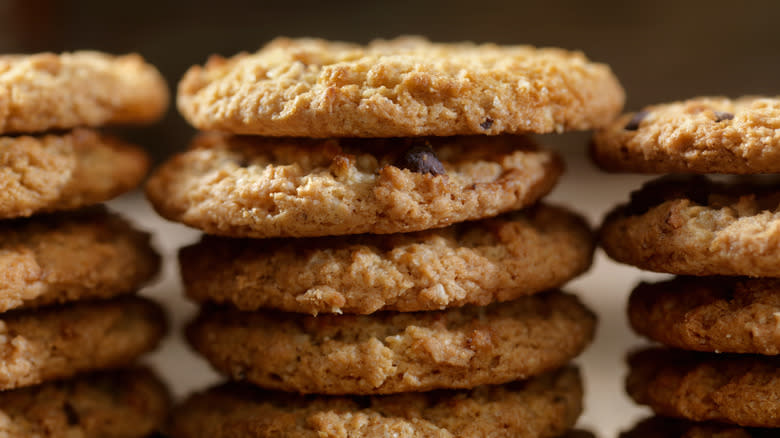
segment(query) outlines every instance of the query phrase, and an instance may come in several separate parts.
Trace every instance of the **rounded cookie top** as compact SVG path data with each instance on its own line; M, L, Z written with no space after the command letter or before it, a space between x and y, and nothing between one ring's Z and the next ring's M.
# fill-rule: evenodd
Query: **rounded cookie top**
M484 386L466 391L440 391L369 397L345 397L303 396L262 390L234 384L223 385L192 396L174 410L168 433L173 438L192 438L206 436L217 438L269 437L312 438L324 436L343 438L356 436L374 438L393 436L404 437L479 437L526 438L557 437L563 434L574 424L582 409L582 386L577 369L565 368L525 381L499 386Z
M0 390L23 387L70 377L79 373L125 366L142 354L151 350L158 344L165 331L165 318L162 309L150 301L134 297L125 297L106 301L84 302L49 308L8 312L0 316Z
M417 231L445 226L453 223L493 216L530 205L552 189L563 170L562 162L554 153L540 150L527 138L514 136L383 139L335 139L325 140L248 137L235 137L212 133L197 137L191 150L176 156L156 171L147 184L147 195L161 216L204 230L208 233L236 237L305 237L367 233L382 234Z
M112 437L121 438L144 438L159 430L164 425L170 406L170 400L166 388L154 374L143 368L130 368L109 372L97 373L20 389L0 392L0 430L8 437L64 438L69 437L98 438Z
M32 218L0 221L0 312L23 307L36 307L85 299L108 298L137 290L157 273L160 265L160 257L150 245L148 233L138 231L116 214L110 213L102 206L68 213L38 216Z
M606 125L620 113L624 99L624 91L607 65L591 62L580 53L556 49L539 49L528 46L510 46L432 43L422 38L403 37L395 40L373 42L366 46L313 39L276 39L255 54L242 53L229 59L213 56L203 67L194 66L183 76L178 89L178 108L185 118L198 129L271 136L316 137L381 137L440 136L537 132L542 133L589 129Z
M599 166L609 171L655 173L714 173L735 174L780 173L780 98L754 97L745 97L734 100L718 97L703 97L680 102L651 106L637 112L624 115L618 118L609 126L595 133L591 148L591 155Z
M368 316L344 315L321 315L316 317L272 311L243 313L235 310L206 308L187 330L188 341L219 371L237 380L246 380L265 388L304 393L331 394L382 394L430 390L440 388L468 388L485 384L496 384L529 377L562 366L581 352L593 338L596 317L573 296L554 291L484 307L469 306L442 311L409 313L384 312Z
M778 430L769 428L744 428L739 426L706 422L694 422L687 420L654 416L638 422L631 430L621 433L619 438L769 438L777 436Z
M631 202L614 210L606 217L600 231L600 243L611 258L647 270L685 275L707 276L714 275L768 277L780 277L780 185L735 184L715 183L703 176L678 178L663 178L649 183L631 195Z
M167 109L169 96L167 84L158 71L136 54L116 56L95 52L84 51L59 54L46 53L31 55L0 55L0 133L23 133L40 132L55 129L69 129L81 126L98 126L117 123L147 123L159 119Z
M199 302L227 303L248 311L270 308L306 313L350 313L367 314L382 310L411 311L436 310L469 304L486 305L496 301L505 301L560 286L590 267L594 246L594 239L584 219L562 208L539 205L525 210L477 222L462 223L440 229L393 235L365 235L311 239L280 239L263 241L206 236L199 243L182 249L179 254L182 276L188 296Z
M732 277L707 277L703 278L681 277L673 280L652 284L642 283L633 292L629 300L628 311L631 324L638 333L669 346L682 349L695 351L780 355L780 279L752 279Z
M628 359L630 370L626 383L627 392L637 403L649 406L658 415L687 419L695 421L712 421L750 427L780 428L780 362L777 357L723 354L719 355L658 348L651 348L631 354Z
M0 219L29 216L36 213L70 210L106 201L136 187L145 176L149 165L148 157L142 149L92 130L79 128L66 133L38 136L0 137Z

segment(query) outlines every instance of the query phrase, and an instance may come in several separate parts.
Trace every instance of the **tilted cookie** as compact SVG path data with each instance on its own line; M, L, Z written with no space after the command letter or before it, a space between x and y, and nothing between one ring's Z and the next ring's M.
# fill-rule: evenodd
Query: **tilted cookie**
M614 210L606 217L600 231L600 243L610 257L618 261L648 270L677 274L702 276L715 275L769 277L780 277L780 186L774 184L764 185L715 183L703 177L665 178L653 181L631 195L631 202Z
M619 438L772 438L777 436L779 430L768 428L744 428L739 426L707 422L700 422L657 416L653 416L640 421L629 431L621 433Z
M205 236L199 243L182 249L179 255L182 276L188 296L199 302L229 303L244 311L271 308L304 313L350 313L367 314L382 310L411 311L434 310L471 304L486 305L496 301L505 301L561 286L590 267L595 241L584 219L562 208L539 205L525 210L477 222L462 223L445 228L414 233L301 239L256 240Z
M484 307L468 306L444 311L408 313L385 312L367 316L343 315L322 315L315 317L277 312L241 312L229 309L207 309L187 328L187 337L193 347L210 361L217 370L237 380L245 380L266 388L305 393L332 394L384 394L445 388L469 388L485 384L498 384L539 374L562 366L582 351L593 337L596 317L573 296L554 291Z
M750 427L780 428L780 360L776 357L723 354L719 355L658 348L651 348L631 354L629 358L630 373L627 378L626 387L629 394L636 402L648 406L658 415L681 418L697 421L711 421Z
M39 216L32 218L0 221L0 313L15 308L42 306L80 300L107 298L135 291L156 274L160 264L160 257L149 244L150 234L136 230L122 218L100 206L74 212Z
M87 129L82 128L61 134L50 134L39 136L0 137L0 219L29 216L36 213L70 210L106 201L136 187L143 180L149 165L148 157L143 150L112 137Z
M0 392L0 436L11 438L36 437L47 438L106 438L144 438L159 430L165 422L170 406L170 398L162 382L149 370L142 368L128 368L120 370L81 376L68 380L47 383L26 388Z
M229 59L213 56L203 67L194 66L183 76L178 89L178 108L185 118L198 129L271 136L316 137L401 137L431 135L440 136L537 132L542 133L589 129L606 125L620 113L625 93L608 66L591 62L580 53L556 49L539 49L528 46L510 46L432 43L422 38L406 37L388 41L375 41L366 46L313 39L276 39L255 54L242 53Z
M745 97L734 100L716 97L702 97L680 102L650 106L638 112L624 115L617 119L609 126L596 132L591 148L591 155L598 165L608 171L653 173L696 173L751 174L780 172L780 97Z
M262 438L266 437L313 438L325 436L337 438L356 437L375 438L394 437L469 438L473 437L524 438L559 437L574 424L582 409L582 386L577 369L566 368L525 381L499 386L485 386L466 391L441 391L369 397L343 397L305 396L261 390L236 384L223 385L192 396L174 411L168 432L172 438L193 438L206 436L214 438Z
M653 284L642 283L633 292L629 300L628 312L631 325L638 333L669 346L682 349L710 352L745 353L772 355L780 355L780 279L750 279L738 277L683 277Z
M563 169L562 163L555 153L539 150L528 138L511 136L493 137L460 137L413 139L337 139L325 140L249 137L235 137L212 133L197 137L191 150L176 156L156 171L147 183L147 195L161 216L204 230L211 234L239 237L305 237L367 233L383 234L424 230L463 221L489 217L530 205L552 189Z
M79 373L125 366L142 354L151 350L158 344L165 331L165 319L162 309L150 301L134 297L103 301L75 303L59 307L10 312L0 316L0 390L11 389L69 377Z
M97 127L107 124L153 122L162 116L168 105L169 94L166 82L155 68L136 55L115 56L96 52L83 51L59 54L46 53L31 55L0 55L0 133L28 133L85 126Z

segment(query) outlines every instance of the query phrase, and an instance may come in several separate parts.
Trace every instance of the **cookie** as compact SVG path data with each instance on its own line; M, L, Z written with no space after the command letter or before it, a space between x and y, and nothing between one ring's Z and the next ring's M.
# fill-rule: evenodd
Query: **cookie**
M303 396L262 390L234 384L223 385L192 396L173 411L169 433L172 438L192 438L206 436L214 438L273 437L282 436L291 438L342 437L488 437L527 438L560 436L574 424L582 409L582 387L577 369L566 368L523 382L516 382L501 386L485 386L467 391L441 391L370 397L345 397Z
M28 308L88 299L102 299L136 291L156 274L160 265L160 257L149 244L150 234L136 230L122 218L100 206L74 212L39 216L32 218L0 221L0 313L15 308Z
M626 384L628 393L637 403L649 406L657 415L684 418L695 421L711 421L749 427L780 428L780 359L775 357L744 355L718 355L652 348L633 353L629 358L630 371Z
M388 41L375 41L366 46L313 39L276 39L254 54L243 53L227 59L213 55L203 67L194 66L183 76L178 89L178 107L183 116L197 129L270 136L317 137L394 137L518 133L543 133L590 129L607 125L620 113L624 99L624 91L607 65L590 62L583 54L559 49L539 49L528 46L510 46L432 43L422 38L403 37Z
M83 376L69 380L47 383L32 387L0 392L0 435L10 438L32 437L59 438L81 437L86 438L144 438L163 427L170 405L170 400L166 388L154 374L143 368L132 368Z
M102 202L135 188L143 179L148 169L149 159L143 150L115 138L98 133L92 130L79 128L63 134L50 134L39 136L0 137L0 219L29 216L38 213L74 209Z
M768 438L777 437L778 429L743 428L738 426L714 423L703 423L665 417L654 416L645 419L636 424L631 430L620 434L619 438Z
M381 234L417 231L493 216L530 205L552 189L563 170L563 163L555 153L540 150L527 138L510 136L413 139L338 139L325 140L235 137L212 133L197 137L191 150L176 156L156 171L147 183L147 195L157 211L164 217L201 229L208 233L236 237L307 237L364 233Z
M526 210L478 222L467 222L440 229L405 234L269 240L240 239L206 236L198 243L182 249L179 255L182 276L188 296L199 302L228 303L246 311L270 308L306 313L350 313L367 314L382 310L409 311L438 310L470 304L486 305L496 301L505 301L561 286L590 267L594 246L592 234L584 219L562 208L540 205Z
M696 173L751 174L780 172L780 98L746 97L733 100L720 97L702 97L679 102L650 106L638 112L626 114L618 118L609 126L596 132L591 147L591 155L598 165L607 171L653 173Z
M635 331L655 341L680 349L710 352L743 353L770 355L780 355L780 279L753 279L730 277L708 277L702 278L683 277L653 284L642 283L633 292L629 300L628 311L631 324Z
M554 291L484 307L468 306L444 311L409 313L384 312L368 316L344 315L321 315L317 317L277 312L241 312L230 309L206 308L187 330L187 337L191 345L219 371L236 380L245 380L265 388L302 393L333 394L384 394L445 388L470 388L485 384L497 384L529 377L562 366L581 352L593 338L596 317L573 296Z
M83 51L59 54L46 53L31 55L0 55L0 133L25 133L40 132L55 129L69 129L81 126L97 126L120 123L146 123L158 120L167 108L169 95L166 82L157 70L137 55L114 56L96 52Z
M704 177L685 177L681 178L663 178L647 184L640 190L632 194L630 203L611 212L604 221L600 233L601 244L609 256L617 261L653 271L685 275L707 276L714 275L768 277L780 277L780 185L728 184L713 182Z
M150 301L134 297L127 297L107 301L85 302L56 307L5 313L0 319L0 390L29 386L47 381L66 378L79 373L123 366L156 347L165 332L165 321L162 309Z

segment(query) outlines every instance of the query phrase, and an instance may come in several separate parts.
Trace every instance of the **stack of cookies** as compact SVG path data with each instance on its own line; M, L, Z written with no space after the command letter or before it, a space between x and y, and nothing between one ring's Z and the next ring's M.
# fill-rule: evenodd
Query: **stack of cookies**
M608 68L563 50L464 44L434 44L416 37L359 45L321 41L278 39L256 53L212 59L203 67L192 67L179 85L178 108L197 129L221 131L199 134L190 150L166 162L149 181L146 193L160 214L211 234L179 253L186 293L204 307L187 329L189 343L234 382L192 396L174 414L170 432L173 437L362 436L556 437L568 431L581 411L582 386L576 369L566 364L586 347L594 334L595 316L574 297L555 289L589 268L595 241L585 221L565 209L537 203L552 189L563 169L560 158L519 134L593 128L611 121L622 107L623 91Z
M680 277L654 284L642 283L631 294L628 309L631 325L638 333L671 348L654 348L629 355L628 393L639 403L648 405L660 416L726 425L686 424L678 420L653 420L642 424L639 430L669 430L656 436L698 436L722 430L741 436L779 436L780 430L746 429L742 428L780 428L780 264L780 187L776 182L747 179L722 181L699 176L670 176L649 183L631 196L631 201L608 214L601 231L601 244L613 259L652 271L675 274ZM596 134L592 151L595 161L607 170L655 173L729 174L746 175L780 172L780 99L752 97L739 99L703 98L652 107L620 118L612 126Z
M156 274L160 258L149 244L149 235L134 229L129 223L97 204L138 186L147 171L148 160L143 150L91 129L102 124L151 122L159 118L168 105L167 87L157 71L136 55L116 57L93 52L0 56L0 436L143 437L158 429L167 414L168 396L162 384L149 370L130 366L137 357L155 347L165 331L163 311L150 301L129 296Z

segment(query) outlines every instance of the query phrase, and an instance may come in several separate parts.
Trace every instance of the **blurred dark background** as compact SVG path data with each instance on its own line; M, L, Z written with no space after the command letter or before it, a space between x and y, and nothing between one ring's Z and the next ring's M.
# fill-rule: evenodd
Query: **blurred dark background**
M94 49L116 53L139 52L164 73L172 89L188 66L202 62L212 53L228 55L244 50L255 50L275 36L312 36L361 42L380 37L391 37L401 34L420 34L439 41L467 40L513 44L523 43L583 50L591 59L610 63L627 90L626 109L634 109L647 104L705 94L734 96L744 94L779 94L780 34L777 30L780 2L768 1L745 2L713 0L706 2L675 0L658 0L646 2L614 1L601 2L550 0L545 2L452 0L444 2L400 1L226 1L194 1L16 0L0 0L0 52L28 52ZM157 159L185 146L193 131L180 119L173 106L161 125L130 132L129 136L146 145ZM585 135L566 136L552 142L584 142Z

